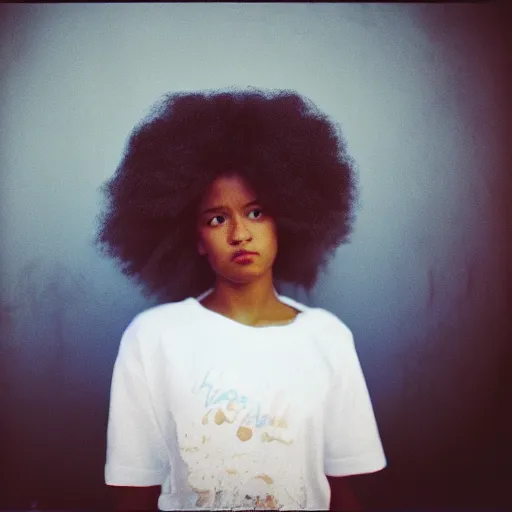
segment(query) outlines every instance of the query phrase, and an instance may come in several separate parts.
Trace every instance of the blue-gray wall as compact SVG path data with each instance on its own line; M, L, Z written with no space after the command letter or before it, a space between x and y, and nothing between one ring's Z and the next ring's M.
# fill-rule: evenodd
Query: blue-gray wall
M392 4L181 4L1 5L0 145L1 345L2 440L8 477L2 482L2 506L27 506L32 502L55 507L98 506L104 502L103 472L108 395L112 368L122 331L137 312L151 305L111 262L101 258L92 245L100 203L99 186L114 173L129 131L159 96L168 91L216 88L232 85L295 89L313 100L341 124L360 172L361 202L352 244L340 248L308 303L330 309L353 329L390 464L383 473L358 478L355 485L369 505L404 506L497 503L509 473L503 446L506 439L504 363L507 334L507 263L505 218L510 216L509 152L504 39L507 11L497 3L448 5ZM287 287L283 293L308 302L304 294Z

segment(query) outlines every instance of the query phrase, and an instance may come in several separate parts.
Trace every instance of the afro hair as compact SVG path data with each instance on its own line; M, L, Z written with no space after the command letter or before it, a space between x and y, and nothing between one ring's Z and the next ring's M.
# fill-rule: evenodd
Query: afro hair
M152 108L151 113L135 127L129 138L120 163L112 178L101 187L106 203L98 219L99 227L95 243L104 254L117 260L124 274L139 281L147 298L152 296L163 302L172 302L198 295L215 284L215 273L197 251L196 215L200 200L210 184L218 177L233 173L241 176L255 191L263 208L276 222L279 245L273 268L276 290L280 293L279 281L302 287L309 294L319 275L338 246L348 241L354 218L353 212L356 195L355 164L346 151L346 144L339 128L309 100L292 91L272 91L251 89L168 94Z

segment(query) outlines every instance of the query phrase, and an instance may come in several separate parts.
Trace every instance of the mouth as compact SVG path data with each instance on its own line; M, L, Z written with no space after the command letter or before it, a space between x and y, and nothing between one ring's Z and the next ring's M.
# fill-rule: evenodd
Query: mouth
M258 255L258 253L249 251L238 251L236 252L235 252L232 258L233 261L240 259L246 258L250 258L256 255Z

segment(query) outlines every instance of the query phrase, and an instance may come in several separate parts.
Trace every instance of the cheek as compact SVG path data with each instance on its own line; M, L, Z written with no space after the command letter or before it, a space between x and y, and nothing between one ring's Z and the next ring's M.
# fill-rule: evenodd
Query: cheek
M266 235L268 240L272 241L272 243L277 244L277 227L273 222L266 227Z
M200 238L202 247L205 250L209 257L213 257L220 252L222 246L226 244L222 240L222 236L217 232L212 231L207 233L203 233Z
M202 230L198 230L197 237L197 245L198 249L200 249L202 253L206 253L207 254L211 252L212 246L212 239L211 234L206 232Z

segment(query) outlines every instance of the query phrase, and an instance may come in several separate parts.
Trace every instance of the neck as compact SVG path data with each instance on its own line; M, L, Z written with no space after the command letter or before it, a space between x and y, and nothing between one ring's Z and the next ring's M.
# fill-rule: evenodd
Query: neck
M217 308L222 312L232 318L250 321L254 321L264 317L280 302L274 289L272 279L267 279L246 284L242 284L217 280L213 291L206 299L207 302Z

